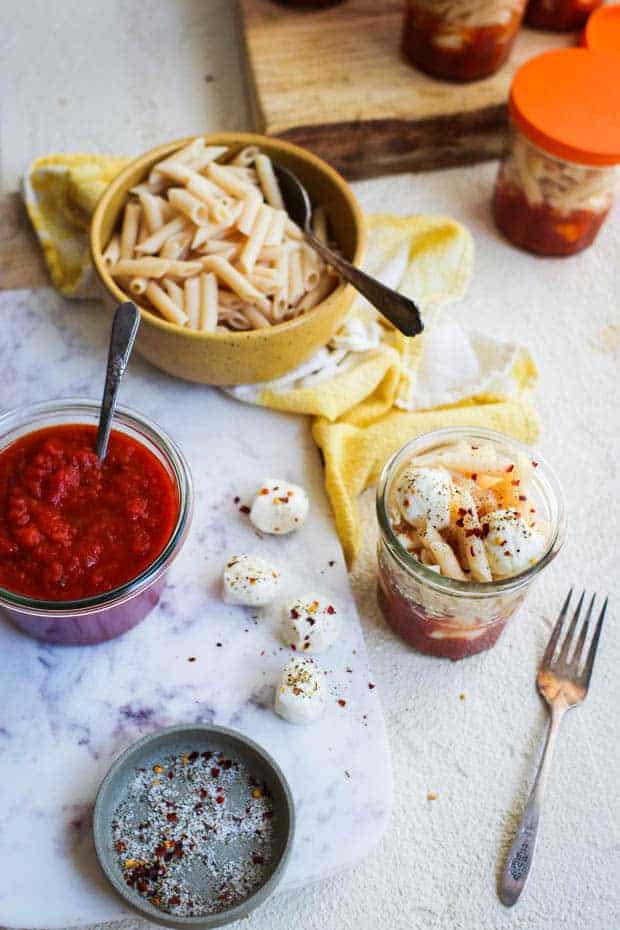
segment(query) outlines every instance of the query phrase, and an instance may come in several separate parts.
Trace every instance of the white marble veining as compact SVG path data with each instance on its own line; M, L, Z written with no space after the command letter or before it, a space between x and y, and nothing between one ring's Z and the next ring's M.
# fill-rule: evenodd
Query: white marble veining
M98 873L90 832L91 807L98 783L116 754L144 733L174 722L211 722L235 727L259 741L274 755L290 780L297 807L298 826L293 855L282 886L290 889L318 879L357 861L379 839L389 814L391 787L389 755L377 689L368 688L372 678L356 610L322 484L320 462L304 419L244 406L213 389L172 380L134 356L125 379L121 400L158 421L182 446L193 472L196 494L194 523L188 542L173 568L160 604L143 624L119 639L98 646L67 647L42 644L22 635L0 617L0 859L3 875L0 890L0 926L57 928L119 918L128 914ZM101 389L110 319L98 303L67 303L48 290L6 293L1 299L0 412L28 402L73 395L98 396ZM312 727L296 728L275 715L272 708L275 682L290 653L278 638L282 600L308 590L323 592L340 603L346 616L341 640L319 661L329 672L329 699L325 718ZM274 474L305 486L312 502L308 521L299 532L287 537L260 537L234 503L235 496L248 503L261 481ZM248 551L263 554L283 570L283 594L272 607L255 610L223 604L219 590L221 572L228 556ZM355 844L343 840L354 833Z

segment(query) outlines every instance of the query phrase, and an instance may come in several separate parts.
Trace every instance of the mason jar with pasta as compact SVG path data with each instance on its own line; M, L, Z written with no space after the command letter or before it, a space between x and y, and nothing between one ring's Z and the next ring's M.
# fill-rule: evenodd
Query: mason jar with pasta
M493 647L535 581L562 547L565 525L563 498L556 476L538 454L505 435L487 429L447 428L423 435L403 446L385 466L377 490L377 513L380 532L378 546L378 601L387 623L407 643L423 653L457 660Z
M525 22L533 27L555 31L567 31L579 29L584 25L591 12L601 6L602 0L529 0L525 16Z
M402 42L404 53L414 66L443 80L468 81L482 78L494 73L508 58L523 16L526 0L406 0Z
M515 245L542 256L568 256L581 251L594 241L609 211L614 196L615 166L620 160L620 122L617 118L617 89L620 85L620 61L582 49L571 48L546 53L523 65L514 78L509 103L511 122L507 149L498 172L493 198L493 210L497 228Z

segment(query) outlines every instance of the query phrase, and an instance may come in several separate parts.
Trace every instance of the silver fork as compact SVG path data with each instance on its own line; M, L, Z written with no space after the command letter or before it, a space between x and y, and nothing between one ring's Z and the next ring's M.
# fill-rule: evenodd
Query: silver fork
M528 879L537 843L539 822L544 794L560 724L566 711L581 704L587 695L608 601L604 601L583 665L581 661L588 635L596 594L591 598L577 638L577 631L586 591L582 593L567 631L561 643L564 625L573 592L571 588L552 632L537 674L538 689L549 706L550 721L542 758L515 838L509 852L500 883L500 899L505 906L510 907L516 903L524 889Z

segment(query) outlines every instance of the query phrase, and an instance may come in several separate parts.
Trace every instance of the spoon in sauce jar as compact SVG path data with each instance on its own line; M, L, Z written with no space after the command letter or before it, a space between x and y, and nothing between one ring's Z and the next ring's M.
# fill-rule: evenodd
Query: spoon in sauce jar
M134 345L140 322L139 312L134 302L128 301L118 306L115 312L111 330L106 377L101 407L96 446L96 453L101 462L105 459L121 382Z
M407 336L415 336L422 332L423 324L419 309L412 300L384 285L374 278L359 269L331 249L314 234L311 227L311 219L312 209L308 193L299 180L293 173L274 162L273 166L280 188L287 212L302 230L309 245L330 265L400 331Z

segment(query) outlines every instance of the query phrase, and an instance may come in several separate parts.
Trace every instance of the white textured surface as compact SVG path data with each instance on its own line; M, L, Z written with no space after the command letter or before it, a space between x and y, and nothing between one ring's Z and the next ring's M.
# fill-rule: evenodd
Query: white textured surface
M450 311L466 325L532 344L542 374L536 401L544 422L541 449L558 469L569 501L570 529L566 547L533 594L528 607L491 652L455 666L409 653L386 629L375 608L373 556L374 536L371 492L363 500L367 541L353 578L374 672L380 685L392 746L396 801L391 828L369 859L347 873L302 892L275 898L243 925L250 930L288 930L294 925L321 930L615 930L620 920L618 896L620 795L620 749L617 720L617 672L619 663L617 551L620 519L618 503L620 314L618 209L609 220L594 249L569 260L539 260L513 250L496 236L487 210L494 166L369 181L355 186L366 209L450 214L468 224L477 241L476 269L468 299ZM1 41L12 46L3 120L5 183L13 186L25 160L55 147L70 150L87 147L132 152L187 131L246 124L240 85L233 71L238 59L233 37L232 0L154 0L138 6L113 0L106 5L68 0L62 5L67 27L61 34L46 35L47 4L10 1L11 27ZM512 913L504 911L495 895L496 872L520 811L544 723L544 712L534 688L534 669L566 587L572 582L612 594L612 606L589 701L566 720L552 775L538 856L527 894ZM104 94L105 121L99 119L84 88L105 83L123 90L118 100ZM103 22L121 24L121 38L91 27L87 57L80 38L84 23ZM170 36L161 57L146 56L145 29L153 46ZM140 40L122 34L138 17L144 23ZM180 67L186 96L172 95ZM205 61L217 81L201 84ZM109 65L98 70L84 64L91 58ZM32 70L27 52L36 52L39 66ZM342 843L355 844L355 831L346 832ZM426 801L428 790L437 791L437 801ZM123 928L137 930L139 923L130 921Z

